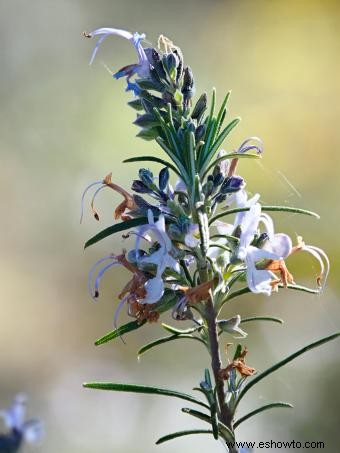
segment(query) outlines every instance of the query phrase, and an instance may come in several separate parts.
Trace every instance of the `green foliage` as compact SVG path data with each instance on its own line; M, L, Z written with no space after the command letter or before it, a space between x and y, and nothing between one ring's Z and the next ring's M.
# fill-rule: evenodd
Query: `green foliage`
M130 229L148 223L148 218L144 217L137 218L121 222L113 225L105 229L98 233L86 242L84 248L86 248L116 233Z
M154 162L159 163L169 168L175 172L179 177L181 175L180 174L176 167L170 163L160 158L153 156L142 156L140 157L135 157L129 158L124 160L123 163L140 162Z
M250 412L244 416L235 421L233 425L235 429L242 423L252 417L260 413L270 409L277 408L293 408L293 407L290 403L280 402L273 402L275 403L270 403L262 406Z
M202 343L206 346L206 344L201 338L188 334L175 334L167 337L163 337L153 341L143 346L138 352L138 356L140 356L151 349L157 346L176 340L184 339L188 339L195 340Z
M268 321L276 323L282 324L285 322L281 319L276 317L270 316L252 316L254 317L250 317L242 318L241 323L241 324L249 322L258 321Z
M137 385L121 383L101 382L91 382L89 383L84 383L83 387L92 389L112 391L125 392L137 393L157 395L162 396L168 396L188 401L209 409L208 405L194 397L190 395L173 390L167 389L151 386Z
M104 344L112 340L122 336L125 334L138 329L143 326L146 322L147 321L139 321L135 320L128 323L108 333L94 342L96 346Z
M303 209L293 207L283 206L262 206L262 211L267 212L287 212L297 214L301 214L314 217L318 219L321 217L314 212ZM209 219L209 225L211 225L217 220L227 215L235 214L241 212L249 211L249 206L244 208L239 208L229 209L225 211L219 213Z
M252 380L245 385L240 393L235 405L235 409L241 400L245 395L253 386L272 373L276 371L288 363L299 357L301 355L307 352L339 337L340 336L340 332L331 335L323 338L312 343L304 347L266 370L252 378Z
M181 431L170 434L167 435L162 437L156 441L156 445L159 445L170 440L189 435L204 434L210 434L214 433L210 430L188 430L184 431Z

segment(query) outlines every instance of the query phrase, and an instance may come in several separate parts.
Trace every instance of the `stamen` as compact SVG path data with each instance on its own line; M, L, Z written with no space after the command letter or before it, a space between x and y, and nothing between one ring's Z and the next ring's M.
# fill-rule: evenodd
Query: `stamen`
M265 213L261 213L260 219L259 219L264 225L266 229L267 234L268 232L269 239L272 239L274 236L274 226L272 218L267 214Z
M113 262L103 267L99 272L95 280L94 289L93 298L96 299L99 297L99 285L102 278L106 271L115 265L119 264L118 263L117 261L113 261Z
M92 289L92 283L93 277L98 267L101 264L106 261L115 259L117 258L113 255L109 255L97 261L92 267L89 272L88 281L88 286L89 294L92 296L90 297L94 299L99 296L96 296L94 295Z
M84 203L85 197L89 189L96 185L100 184L104 184L103 183L102 179L101 181L96 181L87 186L83 192L81 200L81 208L80 223L82 223L83 216L84 210Z
M96 197L101 190L107 187L104 183L103 185L96 190L92 198L90 205L91 209L96 220L99 221L99 215L97 211L95 210L94 206L94 202Z
M113 323L116 330L118 328L118 324L117 326L119 316L122 309L124 305L127 301L129 297L129 295L126 295L119 303L117 309L115 310L114 319L114 323Z
M131 236L136 236L142 239L143 239L149 243L152 243L152 240L150 236L148 235L144 235L139 233L135 231L132 231L128 233L121 236L125 239L127 239Z
M325 285L327 280L330 268L330 264L329 259L325 252L321 249L317 247L308 245L301 250L304 250L308 252L314 256L318 261L320 265L321 269L321 273L320 274L317 278L317 283L320 288L321 291L324 290ZM325 265L322 259L322 258L325 260L326 266ZM321 283L322 278L324 281L322 285Z
M259 138L255 136L253 136L244 141L239 147L236 152L239 153L244 153L250 150L256 150L258 154L262 154L263 152L263 141ZM254 144L246 146L250 141L256 141L260 144L258 145L256 145Z

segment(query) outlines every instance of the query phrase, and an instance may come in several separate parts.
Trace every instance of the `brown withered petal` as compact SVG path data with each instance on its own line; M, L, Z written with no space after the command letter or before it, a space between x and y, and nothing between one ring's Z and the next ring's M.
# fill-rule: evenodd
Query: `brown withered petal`
M119 204L115 210L114 215L115 219L123 218L121 220L127 220L127 217L123 216L124 212L128 209L132 210L138 208L134 200L132 195L129 194L126 190L112 182L112 173L108 173L103 180L103 184L104 184L108 187L117 192L124 197L124 201Z
M285 288L286 286L287 288L288 283L290 283L294 284L294 279L292 275L288 270L288 269L284 260L273 260L269 262L270 263L266 266L266 270L267 270L280 273L280 279Z
M210 280L210 281L205 282L193 288L180 286L179 289L184 292L187 300L192 303L200 302L206 300L210 297L210 292L209 292L212 287L214 280Z
M245 346L244 348L240 355L237 359L234 360L224 368L219 371L219 374L220 378L225 380L229 378L230 372L232 369L236 369L241 375L243 377L248 377L252 375L256 372L255 368L249 366L245 364L245 357L248 351L248 350Z

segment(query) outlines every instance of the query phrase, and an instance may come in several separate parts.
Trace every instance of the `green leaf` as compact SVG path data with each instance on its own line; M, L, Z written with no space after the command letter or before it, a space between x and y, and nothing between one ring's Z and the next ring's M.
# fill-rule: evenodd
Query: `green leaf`
M238 159L261 159L261 155L248 153L238 153L232 152L234 153L229 153L216 159L211 163L209 165L202 176L202 178L205 178L210 169L214 167L219 163L225 160L237 158Z
M193 132L191 132L187 131L185 135L186 141L186 153L188 153L189 164L191 179L191 186L190 188L194 196L195 192L194 186L196 171L196 167L195 146L195 136Z
M138 352L138 356L139 356L151 349L155 347L166 343L174 340L185 339L189 339L198 341L206 345L204 341L200 338L192 335L186 334L176 334L174 335L160 338L149 343L143 346Z
M253 321L271 321L277 323L282 324L285 322L281 319L276 317L268 316L256 316L252 317L242 318L241 323L245 323Z
M227 105L229 98L231 94L231 91L229 91L226 95L221 105L219 112L217 116L216 127L216 131L218 131L222 124L223 119L225 116L226 105Z
M206 368L205 371L205 381L210 388L212 388L212 383L210 374L209 369Z
M192 416L199 419L211 424L211 419L210 415L202 413L203 412L198 411L188 408L183 408L180 410L184 413Z
M241 357L243 348L241 344L237 344L237 346L235 350L233 361L234 359L234 361Z
M275 402L273 403L267 404L256 409L250 412L244 416L239 419L235 421L234 426L233 424L235 430L241 423L242 423L248 419L264 411L274 408L294 408L292 407L294 406L289 403L281 402Z
M174 327L164 323L162 323L162 327L167 331L173 334L189 334L193 333L202 328L203 328L203 324L202 326L196 326L191 328L185 329L178 329Z
M340 336L340 332L337 333L330 335L308 345L269 368L261 373L257 375L247 384L244 387L240 393L235 405L235 409L239 403L244 396L253 386L266 377L277 370L306 352L322 345L339 337Z
M141 322L135 320L119 327L119 328L113 330L108 333L94 342L96 346L104 344L112 340L125 334L138 329L143 326L146 322L145 320Z
M118 337L137 329L146 323L145 320L141 322L137 320L135 320L109 332L105 335L97 340L96 339L95 345L101 345ZM159 313L162 313L168 310L174 306L178 299L178 295L171 290L167 288L164 293L161 299L154 305L153 309Z
M212 420L210 416L201 412L188 408L182 408L182 412L189 415L211 424ZM225 425L221 422L218 421L218 431L221 435L226 441L234 441L234 436L231 430Z
M103 390L114 391L149 394L174 397L185 400L209 409L209 406L205 403L201 401L190 395L173 390L150 386L127 384L120 383L102 382L92 382L90 383L84 383L83 387L87 388Z
M299 285L288 284L286 288L281 284L278 284L279 288L289 289L298 291L305 292L312 294L318 294L321 292L317 289L314 289ZM249 293L251 293L251 291L248 287L244 287L229 294L227 296L220 304L220 308L227 302L231 300L236 297Z
M314 212L298 208L285 206L262 206L262 211L267 212L287 212L307 215L320 219L320 216ZM209 220L209 225L211 225L218 219L227 215L248 211L251 208L247 207L245 208L236 208L227 210L216 215Z
M170 440L180 437L189 435L200 434L213 434L212 430L188 430L184 431L181 431L166 435L157 440L156 445L158 445Z
M237 126L241 119L240 118L236 118L230 122L222 131L219 135L216 140L208 150L206 154L203 159L202 164L201 171L205 171L205 168L213 157L225 139L233 129Z
M123 163L140 162L146 161L151 162L156 162L161 164L171 169L179 176L181 176L177 168L172 164L160 158L152 156L142 156L140 157L135 157L129 158L124 160Z
M168 145L161 137L156 137L156 141L159 145L166 153L176 165L181 173L181 177L186 184L187 186L189 178L185 168L174 152ZM166 140L169 140L168 136Z
M198 164L198 169L200 173L206 159L207 154L208 155L211 144L214 138L213 136L215 128L216 122L216 118L212 116L209 120L204 139L204 145L201 151L200 152Z
M121 222L113 225L105 229L98 233L86 242L84 248L86 248L92 245L113 234L133 228L140 225L147 224L149 220L145 217L141 217Z

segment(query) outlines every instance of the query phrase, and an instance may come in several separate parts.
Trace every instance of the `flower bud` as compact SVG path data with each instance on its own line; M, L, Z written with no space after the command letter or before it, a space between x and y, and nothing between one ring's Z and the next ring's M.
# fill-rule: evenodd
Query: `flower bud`
M173 51L173 53L177 56L178 62L177 69L176 82L178 83L180 80L183 74L183 55L180 48L178 47L176 47Z
M196 143L197 143L202 139L204 138L206 130L206 126L203 124L199 126L198 126L196 130L195 135Z
M162 191L164 191L168 183L170 175L169 176L169 171L168 167L166 167L162 169L159 174L159 189Z
M220 192L224 194L232 193L237 191L241 189L244 185L244 180L241 176L236 176L226 177L221 187Z
M220 172L218 173L216 173L213 178L214 186L217 187L222 184L222 183L224 179L224 177L222 173Z
M206 197L209 197L212 193L214 189L214 184L212 180L208 180L205 185L204 183L203 189L203 193L204 193Z
M136 195L133 195L133 198L136 205L140 208L145 210L152 209L153 207L152 205L145 200L140 196Z
M177 55L176 56L173 52L163 56L163 65L165 68L171 80L174 81L176 80L178 63L179 63Z
M207 93L203 93L198 100L192 112L191 117L192 119L196 119L199 120L203 114L207 107Z
M152 191L148 186L141 181L139 180L134 180L131 187L132 190L138 193L151 193Z
M148 59L150 63L157 73L160 79L166 80L167 78L159 53L153 48L146 48L148 49L144 49Z
M182 91L184 99L184 103L187 105L189 100L193 97L194 93L194 79L193 74L191 69L188 65L184 71L184 75L183 82Z
M146 113L142 115L139 115L133 124L134 124L141 127L149 127L153 126L158 125L158 121L153 114L149 113Z
M153 184L153 173L148 169L143 168L139 170L139 177L142 182L147 186L149 186Z

